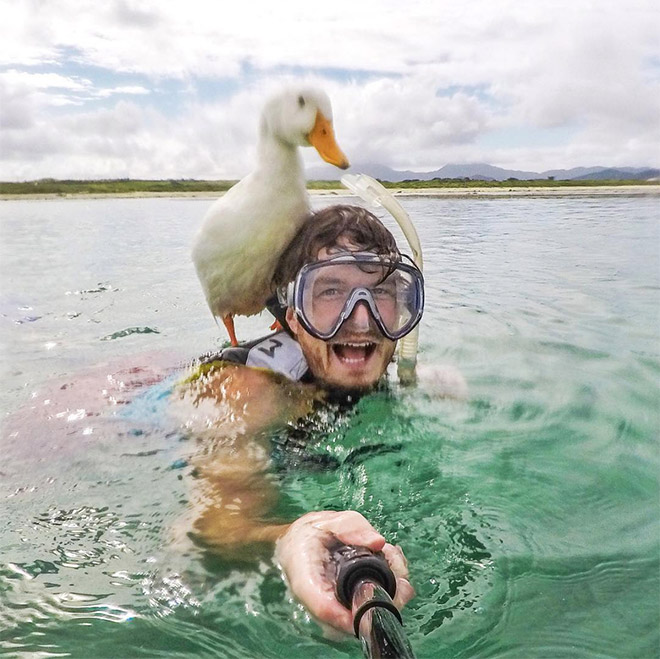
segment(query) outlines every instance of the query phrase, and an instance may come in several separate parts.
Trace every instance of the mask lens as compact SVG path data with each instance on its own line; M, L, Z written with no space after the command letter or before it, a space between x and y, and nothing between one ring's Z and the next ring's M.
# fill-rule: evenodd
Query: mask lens
M407 326L417 319L421 299L418 293L421 282L414 273L400 267L375 260L364 261L354 260L320 263L307 272L302 284L301 311L309 325L321 335L331 334L349 317L358 301L364 300L372 312L376 309L380 322L391 336L408 331Z

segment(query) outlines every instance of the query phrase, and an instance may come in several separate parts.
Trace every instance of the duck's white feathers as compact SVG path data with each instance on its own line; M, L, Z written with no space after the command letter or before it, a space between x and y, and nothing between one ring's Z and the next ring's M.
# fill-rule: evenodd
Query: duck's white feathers
M255 170L233 187L209 209L193 244L192 257L209 306L216 318L230 315L250 315L260 312L272 293L271 280L279 258L304 221L309 211L309 202L298 146L309 145L307 136L314 126L318 112L331 122L332 114L329 98L322 92L305 88L287 90L268 101L262 113L257 163Z
M215 317L223 317L228 314L251 315L262 311L271 292L271 281L278 259L302 224L309 210L309 203L300 163L296 161L278 173L260 168L239 182L211 207L206 216L193 246L193 259L208 304ZM298 161L298 155L293 151L294 160Z

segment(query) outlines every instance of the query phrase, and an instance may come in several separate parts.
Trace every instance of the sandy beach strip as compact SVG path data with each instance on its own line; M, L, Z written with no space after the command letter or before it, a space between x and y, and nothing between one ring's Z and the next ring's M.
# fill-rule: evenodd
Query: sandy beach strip
M609 196L660 196L660 183L651 185L589 186L526 187L504 187L490 188L486 187L464 188L388 188L393 195L403 197L471 198L516 197ZM0 200L86 199L123 198L191 198L214 199L221 197L224 193L220 192L137 192L115 193L70 193L0 194ZM342 188L322 190L308 190L311 197L355 197L350 191Z
M528 197L537 196L544 197L567 196L619 196L642 195L656 196L660 194L660 184L655 185L591 186L525 187L472 188L388 188L394 196L413 197L417 196L426 197L454 198L477 197ZM355 196L347 190L339 190L310 190L310 195L315 196L337 195L346 196Z

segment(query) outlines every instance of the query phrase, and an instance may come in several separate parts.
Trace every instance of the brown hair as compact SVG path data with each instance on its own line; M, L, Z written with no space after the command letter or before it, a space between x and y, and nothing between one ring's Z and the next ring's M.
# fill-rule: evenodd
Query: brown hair
M401 256L393 236L377 217L362 207L346 205L334 205L315 212L311 212L300 230L293 239L280 258L273 277L273 283L275 287L283 286L294 280L299 270L306 264L316 260L318 252L323 248L337 247L340 237L353 245L357 251L370 251L396 261L400 260Z

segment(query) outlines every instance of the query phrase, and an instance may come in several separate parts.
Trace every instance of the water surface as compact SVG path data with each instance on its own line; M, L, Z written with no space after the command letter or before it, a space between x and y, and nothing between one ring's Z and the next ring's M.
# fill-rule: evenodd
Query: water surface
M352 412L328 411L307 436L309 460L299 461L274 437L274 469L283 491L276 513L289 519L308 510L356 508L407 552L417 596L403 613L408 634L418 657L658 657L660 608L658 497L660 238L657 197L496 199L404 199L424 246L428 305L422 322L420 363L458 367L469 382L467 402L442 400L426 387L377 393L362 400ZM134 657L359 657L357 642L330 643L289 596L271 559L243 566L196 553L179 554L169 543L171 528L185 511L191 472L180 458L191 441L165 414L170 388L181 364L223 342L206 307L188 255L192 236L210 202L203 199L5 201L0 203L4 428L0 472L0 652L13 656ZM248 339L266 331L266 316L240 320L239 337Z

